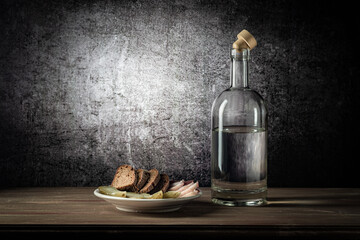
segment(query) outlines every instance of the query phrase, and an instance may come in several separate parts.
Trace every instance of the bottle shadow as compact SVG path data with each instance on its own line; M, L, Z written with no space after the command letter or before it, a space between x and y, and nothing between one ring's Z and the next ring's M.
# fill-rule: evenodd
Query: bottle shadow
M268 203L265 207L293 207L316 206L338 206L349 207L360 206L360 193L342 193L344 194L328 195L315 196L295 197L285 197L269 198L267 199Z
M360 193L345 193L341 194L330 194L318 196L290 197L269 197L267 200L267 204L262 206L256 207L243 207L246 208L259 208L266 207L284 208L289 207L293 208L300 207L347 207L352 208L355 206L360 206ZM198 217L217 212L219 212L232 207L218 205L213 203L204 197L203 199L198 199L192 202L182 206L179 210L173 212L153 213L140 213L144 216L149 216L147 217L155 216L159 218L175 218Z

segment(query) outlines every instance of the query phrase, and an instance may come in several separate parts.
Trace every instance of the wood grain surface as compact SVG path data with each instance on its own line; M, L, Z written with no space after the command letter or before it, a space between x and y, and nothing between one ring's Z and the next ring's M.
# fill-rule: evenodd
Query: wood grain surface
M309 189L297 188L275 188L269 189L268 199L269 205L262 207L231 207L219 206L211 203L210 188L203 188L203 196L186 205L178 211L170 213L130 213L119 211L112 205L94 196L93 191L97 188L13 188L0 190L0 234L50 234L55 232L65 234L76 233L96 235L106 233L112 236L119 234L152 234L161 233L161 237L177 233L177 236L189 235L210 237L243 235L249 238L268 236L278 238L291 236L296 237L337 237L360 238L360 189L313 188Z

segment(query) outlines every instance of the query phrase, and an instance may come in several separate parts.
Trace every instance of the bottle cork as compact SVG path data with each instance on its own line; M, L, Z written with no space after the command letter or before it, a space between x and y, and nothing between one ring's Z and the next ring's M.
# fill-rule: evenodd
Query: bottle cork
M238 39L233 43L233 48L240 52L244 49L253 49L257 44L257 43L256 39L245 29L241 31L237 36Z

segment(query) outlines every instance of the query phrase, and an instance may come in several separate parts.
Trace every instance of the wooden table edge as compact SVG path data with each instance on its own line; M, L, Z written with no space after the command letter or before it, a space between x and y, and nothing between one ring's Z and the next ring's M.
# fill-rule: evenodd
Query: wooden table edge
M341 239L360 239L360 230L359 226L325 226L281 225L274 226L232 225L129 225L73 224L65 225L61 224L0 224L0 235L6 234L15 236L20 235L31 236L29 235L46 236L56 234L64 235L91 236L96 238L99 237L103 238L104 236L135 237L145 236L160 237L160 239L174 239L174 237L196 237L202 239L203 236L207 239L239 236L254 239L267 237L265 239L279 239L292 237L292 239L303 238L307 239L311 237L332 239L341 237Z

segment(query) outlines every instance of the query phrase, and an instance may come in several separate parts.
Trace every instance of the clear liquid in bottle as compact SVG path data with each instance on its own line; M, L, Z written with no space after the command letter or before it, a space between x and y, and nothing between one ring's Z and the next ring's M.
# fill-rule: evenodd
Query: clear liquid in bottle
M248 127L224 127L222 131L217 128L212 131L212 194L213 202L218 203L223 205L238 206L244 205L249 206L261 205L265 203L267 188L266 180L267 158L267 132L263 129Z

